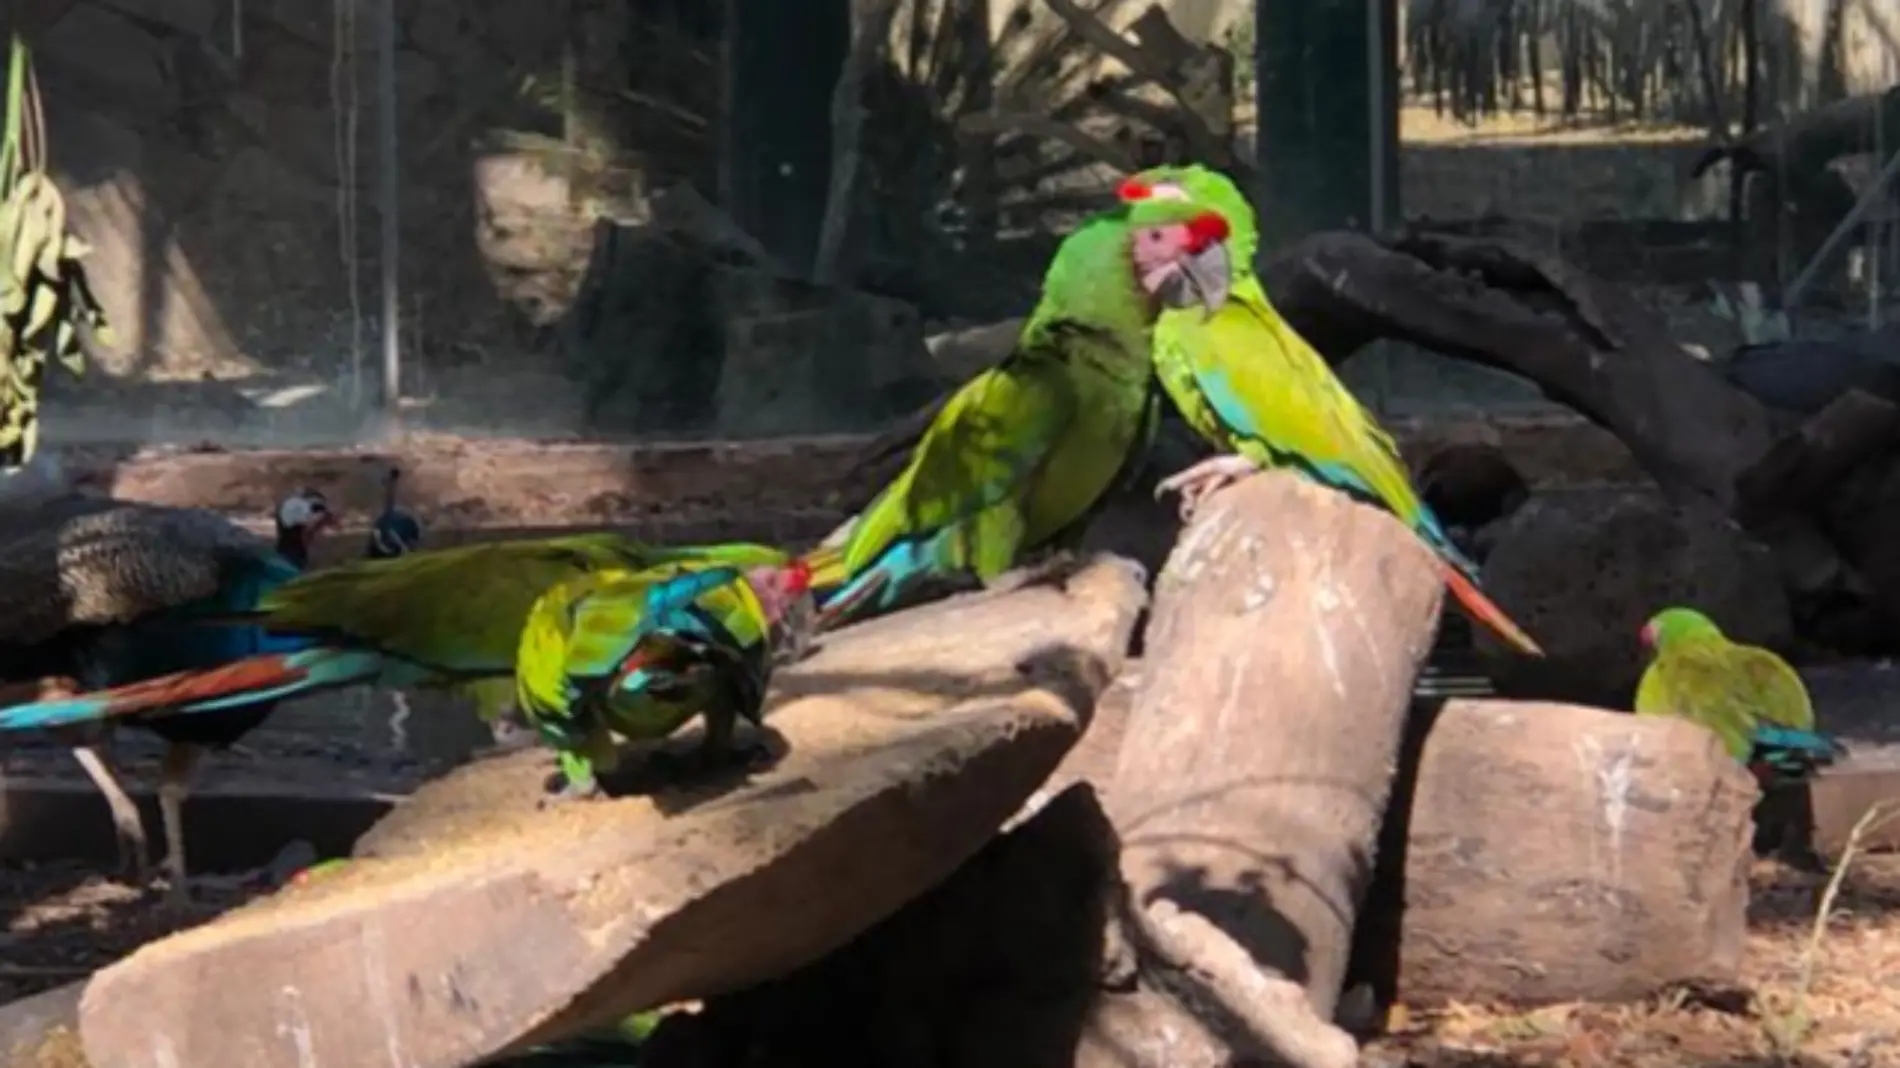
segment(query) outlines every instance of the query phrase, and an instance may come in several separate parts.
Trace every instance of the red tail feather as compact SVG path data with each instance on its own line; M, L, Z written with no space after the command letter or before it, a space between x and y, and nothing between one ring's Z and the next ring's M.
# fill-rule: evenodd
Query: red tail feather
M1447 587L1464 610L1475 620L1494 632L1500 639L1526 655L1540 657L1545 655L1541 647L1457 567L1447 563L1444 568Z
M307 670L290 666L283 654L252 657L208 670L180 672L99 692L93 695L106 701L109 715L122 715L175 706L192 701L218 697L253 689L265 689L297 682L307 677Z

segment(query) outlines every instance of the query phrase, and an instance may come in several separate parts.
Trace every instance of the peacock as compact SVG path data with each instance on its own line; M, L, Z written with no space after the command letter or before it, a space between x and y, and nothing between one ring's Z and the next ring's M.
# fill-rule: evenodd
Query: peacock
M53 479L42 478L0 498L0 593L9 611L0 616L0 677L21 685L0 713L0 730L52 729L73 742L76 757L107 800L117 836L121 872L145 881L149 850L140 815L121 784L109 752L112 730L121 723L153 732L166 742L159 793L170 901L189 898L181 812L193 771L205 748L228 748L266 719L281 694L239 695L205 715L172 715L195 695L180 681L219 676L237 664L257 666L306 648L309 639L271 634L254 625L223 625L217 619L254 609L266 593L304 571L314 539L335 519L323 494L309 488L294 492L275 509L275 545L213 512L81 494Z
M392 466L384 477L385 496L382 510L373 521L364 555L369 559L391 559L421 548L422 530L420 522L413 514L398 506L397 488L401 473L400 467Z

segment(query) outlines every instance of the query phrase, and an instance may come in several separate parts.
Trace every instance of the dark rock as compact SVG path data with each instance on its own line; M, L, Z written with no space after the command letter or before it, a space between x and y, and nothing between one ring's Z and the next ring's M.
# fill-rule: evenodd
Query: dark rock
M1482 632L1475 639L1485 669L1503 695L1627 708L1644 662L1637 634L1647 617L1666 605L1692 605L1711 615L1734 639L1786 649L1792 641L1791 609L1769 552L1721 515L1675 504L1641 491L1593 490L1539 494L1502 525L1482 575L1486 589L1548 652L1543 660L1513 655Z

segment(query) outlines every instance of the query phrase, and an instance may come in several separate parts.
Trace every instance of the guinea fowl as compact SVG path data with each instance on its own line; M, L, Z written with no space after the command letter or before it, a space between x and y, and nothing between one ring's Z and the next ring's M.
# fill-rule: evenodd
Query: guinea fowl
M75 746L75 755L106 799L118 837L121 869L143 880L148 860L147 838L136 807L121 784L109 754L112 729L123 724L150 731L167 742L159 791L171 900L188 898L181 813L191 773L204 748L227 748L269 716L276 700L236 701L214 714L173 717L164 714L184 696L171 681L177 673L198 673L260 654L300 649L305 639L274 636L253 625L218 625L217 618L251 610L265 592L302 572L313 540L334 518L322 493L305 489L284 500L275 512L275 545L213 512L85 495L63 486L54 491L0 499L0 583L9 611L0 617L0 677L27 686L27 702L0 709L0 730L52 729Z

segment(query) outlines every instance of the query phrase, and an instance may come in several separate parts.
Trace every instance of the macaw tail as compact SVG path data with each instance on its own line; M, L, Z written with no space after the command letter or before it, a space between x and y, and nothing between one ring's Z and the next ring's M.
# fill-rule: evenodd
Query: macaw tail
M1801 782L1809 778L1818 768L1830 765L1843 753L1842 746L1832 738L1820 732L1764 723L1756 729L1748 764L1764 787Z
M55 728L90 721L161 712L178 715L213 712L366 681L381 674L381 656L367 651L314 648L293 653L257 655L207 670L180 672L105 690L47 699L0 709L0 731Z
M1492 631L1502 640L1520 652L1528 656L1541 657L1545 655L1541 647L1494 602L1489 598L1463 570L1450 560L1443 566L1447 586L1460 605L1472 618Z

